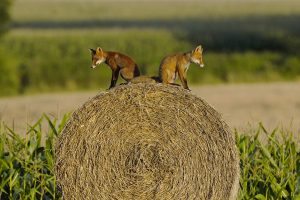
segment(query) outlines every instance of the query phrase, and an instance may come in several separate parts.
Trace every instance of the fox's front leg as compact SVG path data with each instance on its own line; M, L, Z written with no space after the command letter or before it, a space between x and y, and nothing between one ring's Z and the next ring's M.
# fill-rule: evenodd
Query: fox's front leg
M113 86L114 88L116 84L118 79L119 73L119 69L116 69L112 71L112 75L111 82L109 89L113 88Z
M187 71L185 70L178 70L178 74L183 86L185 89L190 90L187 83Z

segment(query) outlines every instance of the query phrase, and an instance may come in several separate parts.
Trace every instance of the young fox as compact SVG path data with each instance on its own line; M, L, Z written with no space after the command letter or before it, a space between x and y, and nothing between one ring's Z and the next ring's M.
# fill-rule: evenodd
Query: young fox
M189 88L187 84L187 71L191 62L200 65L200 67L204 67L204 64L202 55L203 49L201 45L200 45L190 52L184 53L179 53L165 57L161 62L159 69L159 78L162 83L169 84L174 84L176 78L177 72L184 88L189 90Z
M112 71L112 75L111 82L109 89L115 86L118 79L119 73L120 73L122 78L127 82L128 82L135 77L139 76L140 72L136 63L129 57L125 55L120 53L107 51L103 51L100 47L97 47L96 50L92 49L90 49L92 57L92 69L96 68L96 66L104 62L110 67Z

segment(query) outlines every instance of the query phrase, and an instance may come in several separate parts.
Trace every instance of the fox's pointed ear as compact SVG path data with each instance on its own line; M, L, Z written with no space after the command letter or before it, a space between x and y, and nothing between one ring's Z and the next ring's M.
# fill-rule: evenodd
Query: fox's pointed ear
M102 48L98 47L97 46L96 53L98 55L103 55L103 52Z
M201 45L199 45L199 47L198 45L194 51L197 52L201 52L202 54L203 50L203 49Z
M95 54L96 52L96 50L95 50L91 48L89 49L91 53Z

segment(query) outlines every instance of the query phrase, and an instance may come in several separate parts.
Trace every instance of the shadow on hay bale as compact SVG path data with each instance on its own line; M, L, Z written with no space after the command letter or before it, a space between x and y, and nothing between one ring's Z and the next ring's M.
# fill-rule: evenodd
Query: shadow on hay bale
M239 167L239 160L234 137L227 126L222 120L220 114L199 98L180 87L157 84L132 84L120 86L106 92L102 92L88 101L72 115L63 132L58 139L56 146L56 166L55 171L59 184L62 188L64 199L201 199L205 200L212 199L235 199L238 191Z

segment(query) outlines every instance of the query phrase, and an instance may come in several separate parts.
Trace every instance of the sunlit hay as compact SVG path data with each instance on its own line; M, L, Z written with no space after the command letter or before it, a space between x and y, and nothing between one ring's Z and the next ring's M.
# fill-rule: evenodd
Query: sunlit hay
M234 137L227 126L222 120L220 114L202 100L181 87L158 84L149 84L139 83L119 86L111 90L99 94L85 103L82 107L75 111L56 143L56 165L55 170L59 185L62 189L64 199L150 199L218 199L223 200L235 198L238 190L239 168L239 160Z

